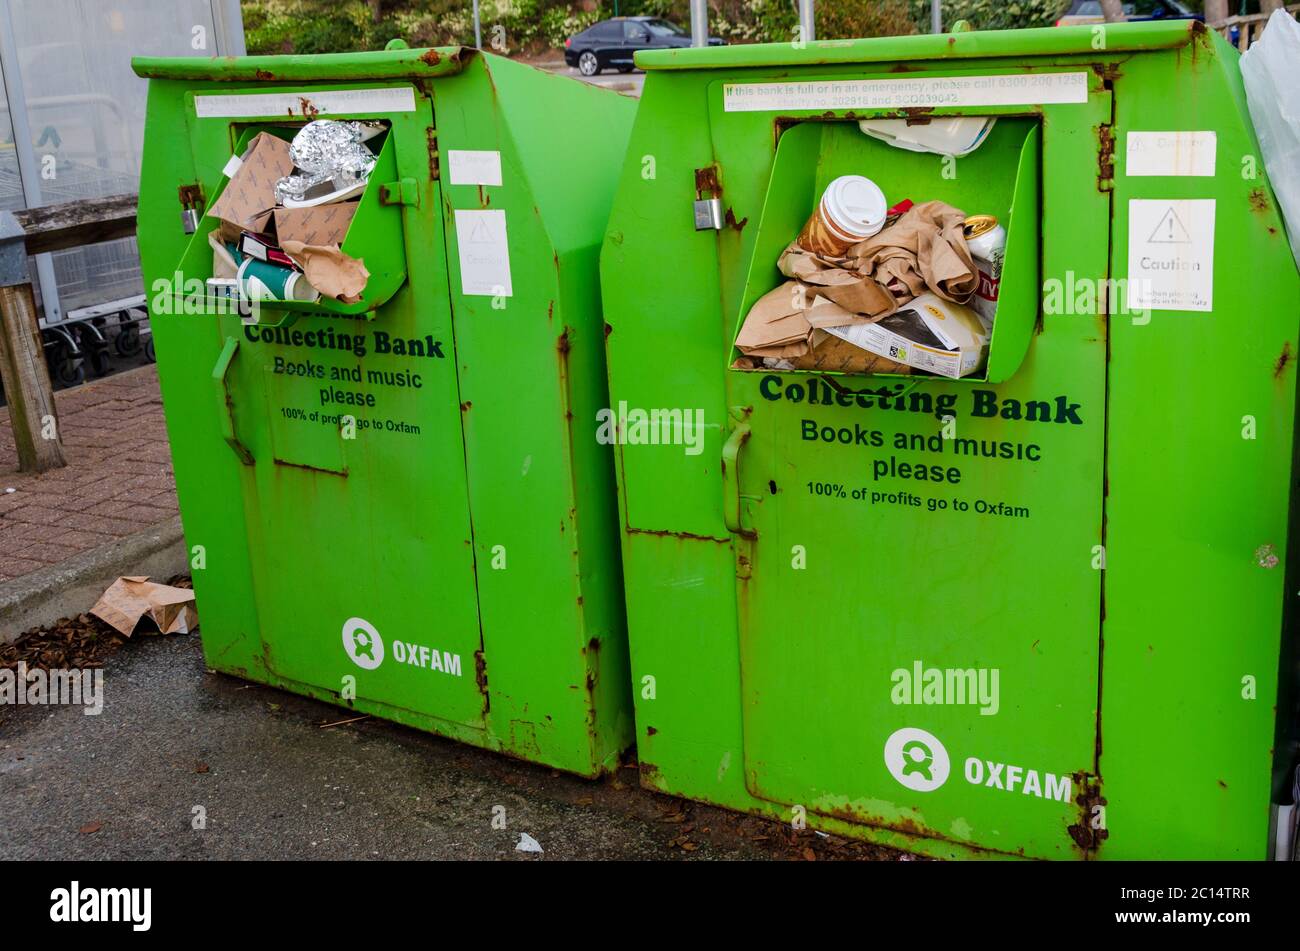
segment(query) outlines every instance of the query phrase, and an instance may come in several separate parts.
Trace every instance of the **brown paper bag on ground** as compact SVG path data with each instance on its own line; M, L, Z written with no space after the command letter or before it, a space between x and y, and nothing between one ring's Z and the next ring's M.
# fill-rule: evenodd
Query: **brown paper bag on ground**
M975 290L978 279L962 230L966 213L940 201L930 201L912 207L893 224L874 236L852 247L848 253L856 270L877 277L897 295L904 286L912 297L917 294L917 276L935 294L956 302L965 302ZM915 257L915 266L910 266L909 257Z
M104 621L127 637L131 636L140 620L147 615L162 634L188 633L196 629L198 624L194 591L152 582L145 576L125 576L117 579L103 594L90 613ZM140 633L153 633L143 629Z
M292 172L295 167L289 153L289 143L263 131L251 141L243 156L241 165L230 179L222 193L207 211L207 215L219 219L221 236L228 240L237 240L242 229L260 233L266 224L257 220L276 205L275 186L278 180Z
M338 247L307 245L299 241L282 241L281 247L302 269L309 284L324 296L337 299L344 303L354 303L359 301L367 283L369 274L362 259L353 258L343 253Z

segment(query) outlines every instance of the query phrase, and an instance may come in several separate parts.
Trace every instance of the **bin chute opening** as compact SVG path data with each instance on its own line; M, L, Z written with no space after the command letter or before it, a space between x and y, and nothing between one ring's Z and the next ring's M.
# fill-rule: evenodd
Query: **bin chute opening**
M1038 119L1034 117L935 117L929 130L908 132L906 120L817 119L778 126L779 137L736 329L731 365L734 370L985 380L993 349L1006 338L1020 338L1008 348L1018 352L1026 345L1038 311ZM884 195L885 222L879 223L873 195Z

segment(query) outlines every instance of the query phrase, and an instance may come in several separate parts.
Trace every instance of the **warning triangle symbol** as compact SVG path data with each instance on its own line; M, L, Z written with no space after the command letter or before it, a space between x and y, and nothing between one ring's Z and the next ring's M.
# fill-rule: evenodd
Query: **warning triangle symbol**
M1150 244L1167 243L1191 243L1191 239L1185 227L1171 205L1160 219L1148 240Z
M469 239L469 243L492 243L493 237L491 230L482 218L478 218L473 224L470 230Z

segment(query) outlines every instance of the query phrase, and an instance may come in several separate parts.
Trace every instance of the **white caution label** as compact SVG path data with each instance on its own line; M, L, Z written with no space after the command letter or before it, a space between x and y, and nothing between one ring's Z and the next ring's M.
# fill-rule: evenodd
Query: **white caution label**
M448 150L448 157L450 185L483 185L498 186L502 185L501 155L499 151Z
M1164 310L1211 311L1213 303L1214 229L1216 205L1215 199L1171 200L1131 199L1129 203L1129 251L1128 284L1129 308L1135 310Z
M1129 176L1186 176L1209 177L1215 175L1217 138L1215 131L1176 131L1166 132L1136 131L1127 133L1125 153L1125 174Z
M790 110L866 109L921 107L978 106L1078 103L1086 102L1088 94L1088 73L1074 72L861 80L842 79L813 81L724 84L724 111L731 112Z
M512 296L511 278L505 210L455 210L455 225L461 274L462 293L467 296Z

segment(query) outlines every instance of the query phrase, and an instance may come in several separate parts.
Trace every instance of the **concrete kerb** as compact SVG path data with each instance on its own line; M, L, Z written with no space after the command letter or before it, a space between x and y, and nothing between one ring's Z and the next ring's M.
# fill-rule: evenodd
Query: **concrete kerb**
M0 584L0 643L9 643L26 630L89 611L102 593L118 577L126 575L146 575L161 581L188 570L188 558L180 518L176 516L129 536L80 553L65 561Z

